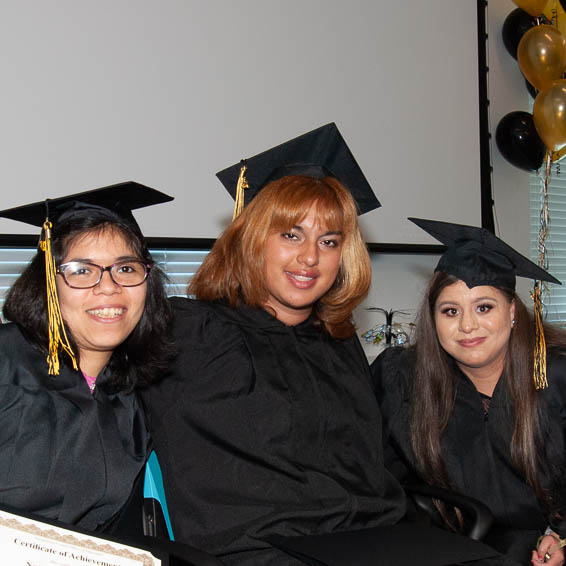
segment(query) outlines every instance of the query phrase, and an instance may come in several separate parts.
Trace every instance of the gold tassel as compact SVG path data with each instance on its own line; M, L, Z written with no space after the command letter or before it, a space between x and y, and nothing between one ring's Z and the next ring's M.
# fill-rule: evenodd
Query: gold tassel
M539 283L535 282L534 290L530 293L533 301L534 316L536 333L535 339L534 362L534 375L533 375L535 386L537 390L546 388L548 385L546 374L546 344L543 327L542 312L542 304L541 289Z
M546 370L546 342L544 334L543 317L542 282L535 281L531 297L533 301L533 306L535 326L535 339L534 360L533 377L535 386L537 390L546 388L548 386ZM542 182L542 187L540 221L538 239L538 265L544 269L547 269L547 256L546 241L548 236L550 224L548 201L548 186L550 181L552 160L552 152L547 151L545 158L544 176Z
M245 174L247 169L245 161L242 160L241 167L236 189L236 193L235 206L232 220L234 220L241 214L243 210L245 205L244 190L249 188Z
M78 367L75 356L70 345L65 329L60 309L55 279L56 269L51 247L51 231L52 225L47 218L43 225L43 233L40 242L40 248L44 252L45 260L47 301L49 332L49 352L47 357L48 369L49 375L59 375L59 362L58 351L60 346L69 355L72 361L74 369L78 371Z

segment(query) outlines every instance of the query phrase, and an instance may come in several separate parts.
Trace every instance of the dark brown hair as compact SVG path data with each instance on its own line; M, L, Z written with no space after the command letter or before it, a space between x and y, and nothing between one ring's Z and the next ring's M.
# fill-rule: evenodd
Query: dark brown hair
M428 483L448 488L450 484L441 449L441 436L451 416L454 404L455 391L453 362L451 356L442 349L437 336L434 313L437 299L444 288L459 281L456 277L439 271L432 277L418 313L416 326L415 367L410 416L411 441L417 467L421 475ZM502 378L506 380L514 408L515 420L510 449L512 461L516 469L533 489L542 504L549 506L548 495L541 486L537 472L545 460L543 452L545 428L543 415L533 380L534 324L532 316L514 291L506 288L498 288L510 303L515 302L515 323L511 333ZM545 333L548 349L566 347L566 334L560 330L545 324Z
M351 315L353 310L367 294L371 280L371 269L369 256L358 227L356 206L350 193L339 181L331 177L317 179L302 175L286 177L273 181L263 188L242 213L224 232L217 241L190 283L188 293L201 300L210 301L226 299L233 308L242 301L248 306L262 308L268 296L264 273L264 252L266 239L271 233L289 230L304 218L311 205L315 204L321 221L325 223L329 230L340 230L343 235L341 262L336 282L314 307L313 312L333 337L344 338L354 335L355 329Z
M174 353L169 331L172 317L165 290L166 276L157 265L153 265L147 279L147 290L144 310L140 320L128 338L114 350L108 365L111 377L109 385L115 389L125 390L144 386L161 377ZM4 316L10 321L17 324L28 341L40 351L47 353L48 343L48 322L46 292L45 261L43 252L38 252L8 292L3 310ZM104 208L94 208L71 215L54 226L52 239L53 257L57 266L62 262L69 249L77 239L89 234L98 234L108 231L117 231L138 257L147 263L153 263L142 234L135 222ZM67 325L67 329L75 355L80 355ZM64 364L69 365L69 358L64 354L61 358Z

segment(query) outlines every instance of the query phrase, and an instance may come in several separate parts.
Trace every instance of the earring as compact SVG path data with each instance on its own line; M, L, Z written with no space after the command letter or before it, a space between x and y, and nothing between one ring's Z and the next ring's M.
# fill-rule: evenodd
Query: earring
M511 326L514 327L515 323L515 319L512 319Z

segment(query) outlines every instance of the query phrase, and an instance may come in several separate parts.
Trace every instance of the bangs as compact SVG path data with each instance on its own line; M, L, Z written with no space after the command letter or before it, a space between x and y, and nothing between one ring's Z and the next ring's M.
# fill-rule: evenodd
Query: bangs
M206 301L226 300L234 309L244 304L253 308L264 308L269 295L265 271L267 239L275 233L287 233L303 222L313 207L315 212L312 216L324 231L342 233L339 270L333 285L313 306L313 313L332 338L343 339L354 336L356 331L352 318L352 312L368 293L371 281L371 266L368 252L357 223L357 206L349 190L333 177L317 178L301 175L294 175L276 179L265 185L221 235L190 282L188 293Z
M349 226L345 226L344 199L340 192L346 190L341 187L337 190L334 186L335 179L315 179L304 176L292 176L269 184L261 192L267 191L265 196L269 203L269 209L271 210L270 231L276 231L287 230L299 224L306 216L314 204L319 222L330 231L349 232Z
M141 234L125 221L110 219L104 214L96 216L85 217L78 216L69 220L58 226L59 234L53 240L53 250L56 261L62 261L72 246L82 240L91 238L96 239L107 236L120 236L128 248L137 256L142 259L152 259Z

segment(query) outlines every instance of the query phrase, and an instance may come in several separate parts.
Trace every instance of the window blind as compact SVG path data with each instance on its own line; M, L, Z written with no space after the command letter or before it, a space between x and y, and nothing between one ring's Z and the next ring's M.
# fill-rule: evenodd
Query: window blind
M13 248L0 247L0 318L6 293L10 287L21 273L37 249L29 247Z
M548 271L564 283L562 285L548 284L549 293L545 299L546 315L547 321L566 325L566 171L562 171L561 163L557 163L552 166L551 176L548 190L549 194L549 207L550 225L549 236L546 242L548 265ZM531 238L531 259L538 264L538 238L540 223L540 214L542 202L542 194L543 178L542 174L531 174L530 187L530 216Z
M186 288L188 283L208 253L208 250L200 250L164 249L149 249L153 258L168 276L169 280L167 287L167 292L168 296L180 295L182 296L186 295Z
M150 250L153 258L168 276L169 282L166 289L169 296L186 294L186 286L204 259L209 250L161 248ZM0 314L2 309L6 293L26 266L36 251L36 247L13 247L0 247Z

